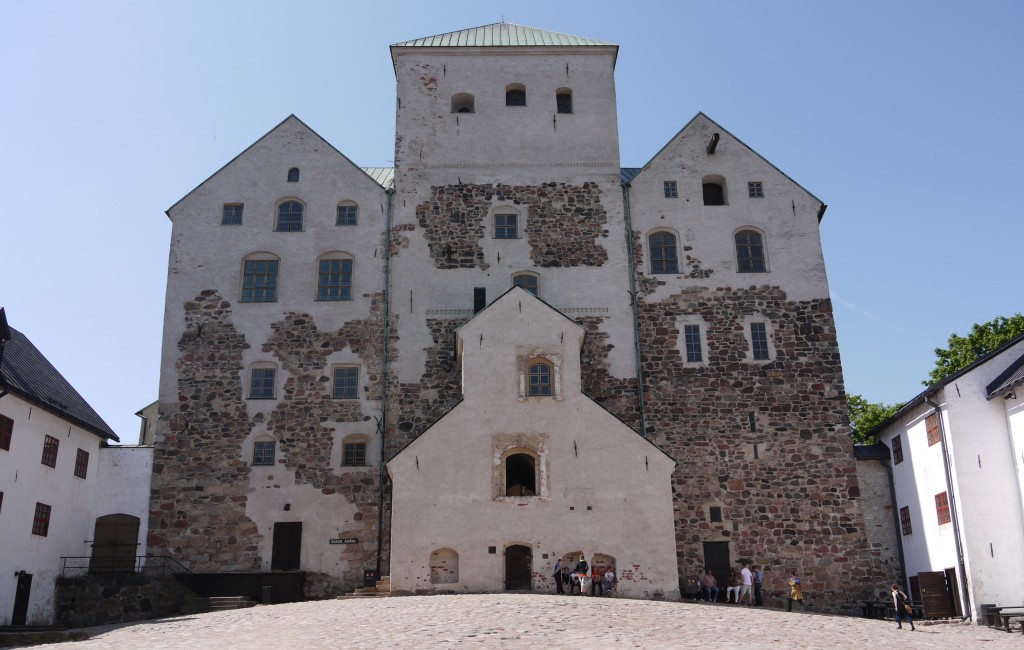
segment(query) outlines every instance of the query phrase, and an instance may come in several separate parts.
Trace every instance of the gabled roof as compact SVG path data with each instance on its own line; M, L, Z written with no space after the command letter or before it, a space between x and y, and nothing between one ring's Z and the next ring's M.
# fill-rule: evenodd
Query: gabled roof
M1002 373L993 380L986 388L988 401L1005 395L1016 387L1024 383L1024 355L1022 355L1014 362Z
M395 43L390 47L491 47L542 46L615 46L614 44L512 23L502 22Z
M9 328L11 338L4 344L0 364L0 392L7 391L104 439L119 441L118 437L107 424L31 342L25 335L13 328Z
M363 167L362 170L375 181L385 189L393 188L394 182L394 167Z

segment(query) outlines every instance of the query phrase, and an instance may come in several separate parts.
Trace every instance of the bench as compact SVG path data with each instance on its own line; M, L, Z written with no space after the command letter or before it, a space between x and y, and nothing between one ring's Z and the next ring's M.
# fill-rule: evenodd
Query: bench
M988 620L985 622L991 627L995 627L999 628L1007 626L1002 620L1001 612L1005 610L1020 610L1024 611L1024 605L1020 605L1016 606L993 606L988 611ZM1024 615L1024 614L1016 614L1017 616Z
M1000 608L999 616L1000 618L1001 626L1007 633L1011 632L1011 620L1016 619L1020 619L1024 620L1024 607L1020 608Z
M892 602L878 601L861 601L861 607L864 618L877 619L886 619L888 610L892 607Z

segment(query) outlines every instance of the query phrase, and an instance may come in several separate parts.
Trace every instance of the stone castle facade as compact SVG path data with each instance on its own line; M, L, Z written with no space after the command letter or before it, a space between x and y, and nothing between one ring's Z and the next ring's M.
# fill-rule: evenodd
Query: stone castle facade
M359 168L295 117L291 116L169 209L172 229L149 541L150 553L173 555L199 573L303 571L307 596L326 596L360 585L366 568L390 573L390 547L417 535L414 521L392 520L390 497L403 475L387 472L385 464L467 396L458 328L516 284L583 328L578 381L583 393L676 462L670 485L678 579L745 560L767 566L770 587L796 568L822 607L841 610L899 572L886 550L870 540L850 441L841 365L818 229L826 205L709 118L699 113L641 169L620 166L614 74L617 45L503 23L392 45L397 84L394 168ZM532 588L548 589L546 564L578 548L547 548L543 531L513 539L489 539L477 526L461 520L456 537L499 550L509 544L532 550ZM595 489L595 504L615 496L600 491L601 477L557 472L558 461L550 468L551 508L559 508L559 495ZM490 363L496 378L517 363L515 354L495 349ZM541 433L523 409L521 430L556 437L559 427L548 418ZM465 445L448 449L458 467L480 462ZM427 482L440 495L465 483L440 475ZM452 589L452 583L424 581L423 591ZM499 435L464 423L464 436ZM422 565L427 577L433 556L425 549ZM406 457L401 472L423 471ZM512 318L491 328L523 327ZM628 462L610 451L608 464Z

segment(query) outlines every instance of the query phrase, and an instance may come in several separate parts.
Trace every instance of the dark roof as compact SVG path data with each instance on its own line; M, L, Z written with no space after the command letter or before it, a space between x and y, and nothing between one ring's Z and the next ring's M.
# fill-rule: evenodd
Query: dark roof
M10 328L11 337L4 346L0 366L0 388L20 397L103 438L119 442L119 438L106 423L30 341L26 336L14 328Z
M890 452L888 447L880 442L873 445L856 445L853 447L855 460L889 460L890 456Z
M986 388L988 400L1005 395L1013 388L1024 383L1024 354L1014 362L1002 373L993 380Z
M620 179L623 184L628 184L643 168L620 168Z

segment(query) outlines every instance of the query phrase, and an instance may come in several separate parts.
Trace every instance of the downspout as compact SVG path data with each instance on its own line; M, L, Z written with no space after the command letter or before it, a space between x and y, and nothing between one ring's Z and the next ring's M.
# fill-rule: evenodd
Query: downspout
M631 186L628 182L622 184L624 207L624 218L626 229L627 252L629 268L630 291L632 312L636 371L639 414L641 435L646 438L648 437L645 410L644 385L642 363L639 331L638 298L634 249L634 238L631 220L629 192Z
M389 365L390 316L390 278L392 223L394 186L386 190L387 201L385 227L383 306L383 350L381 402L381 417L378 423L380 435L379 492L378 523L376 563L376 574L378 581L381 577L383 545L383 534L386 488L386 425L388 409Z
M964 615L962 620L973 619L973 612L971 604L957 508L954 492L951 467L945 429L939 404L932 402L930 398L934 392L929 395L926 391L924 401L934 409L939 429L947 492L954 535L962 593L964 604Z

